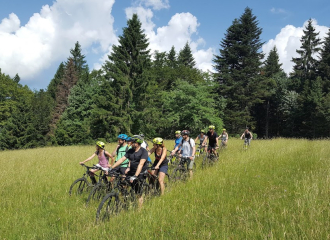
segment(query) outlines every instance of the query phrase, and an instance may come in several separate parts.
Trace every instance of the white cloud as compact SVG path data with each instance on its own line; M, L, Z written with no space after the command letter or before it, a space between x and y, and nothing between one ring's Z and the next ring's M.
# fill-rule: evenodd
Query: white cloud
M13 13L1 21L0 28L0 66L5 73L12 75L18 73L23 78L29 80L58 60L66 59L69 55L69 49L74 47L75 42L78 40L84 50L94 44L98 45L101 51L107 51L110 45L118 41L113 29L113 19L111 13L114 0L58 0L51 6L47 5L43 6L40 12L33 15L25 26L20 26L20 22L17 16Z
M154 31L155 25L152 21L153 13L150 9L148 9L141 7L131 7L126 9L126 16L129 20L132 17L133 13L137 13L147 36L149 40L149 47L153 53L155 50L162 51L169 51L173 45L178 53L184 46L187 42L189 43L196 62L196 66L205 71L213 71L212 62L214 50L211 48L205 50L199 48L205 45L204 39L199 37L195 42L192 38L198 35L197 30L200 24L195 16L190 13L176 13L170 20L166 26L159 27Z
M137 4L141 6L143 5L147 7L151 7L155 10L159 10L164 8L167 9L170 7L169 2L168 0L137 0L136 3Z
M302 27L297 27L290 25L288 25L281 29L280 33L276 35L275 39L270 39L267 43L263 45L262 49L264 53L268 54L273 47L276 46L279 55L280 61L283 65L282 66L283 70L287 73L291 72L293 68L293 62L291 61L293 57L297 57L300 55L296 53L296 50L300 49L301 45L300 39L303 35L303 31L307 25L308 21L306 21ZM319 32L319 38L323 39L328 31L329 28L325 26L321 26L317 24L317 21L313 19L313 25L316 31Z
M287 11L283 9L279 8L275 8L273 7L270 11L275 14L287 14Z

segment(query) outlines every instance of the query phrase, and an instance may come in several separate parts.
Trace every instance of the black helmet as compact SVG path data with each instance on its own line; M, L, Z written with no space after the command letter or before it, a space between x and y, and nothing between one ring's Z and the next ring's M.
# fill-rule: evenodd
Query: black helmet
M181 133L181 135L188 135L189 137L190 133L188 130L183 130Z

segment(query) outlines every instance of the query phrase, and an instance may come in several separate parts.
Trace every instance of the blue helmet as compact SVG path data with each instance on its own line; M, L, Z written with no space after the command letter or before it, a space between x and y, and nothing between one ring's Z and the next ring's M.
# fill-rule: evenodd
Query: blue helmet
M126 141L128 142L132 141L132 138L131 137L127 137Z
M117 138L120 139L125 140L126 141L128 137L126 134L119 134Z

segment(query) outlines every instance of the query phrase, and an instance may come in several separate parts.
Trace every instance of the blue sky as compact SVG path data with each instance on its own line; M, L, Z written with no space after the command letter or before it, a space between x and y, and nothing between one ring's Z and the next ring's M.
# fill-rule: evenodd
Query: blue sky
M66 60L69 55L69 51L76 41L80 42L90 68L100 68L110 51L113 44L117 44L117 38L122 32L122 28L126 26L126 21L134 13L138 13L146 33L150 41L150 50L168 51L173 44L178 52L188 40L190 44L198 67L203 70L212 70L212 64L213 54L218 54L219 44L227 29L235 18L239 18L244 11L245 7L250 7L257 18L260 26L263 30L262 39L265 43L262 50L267 54L273 46L277 47L284 70L289 73L293 65L290 60L296 55L295 50L300 47L300 40L305 23L310 18L314 19L314 26L320 33L320 37L324 37L330 25L330 4L328 0L301 1L294 0L286 1L282 0L274 1L257 0L249 1L235 1L203 0L205 1L185 0L176 1L170 0L69 0L32 0L28 1L18 0L0 0L0 67L4 73L14 76L17 72L21 77L21 83L26 84L32 89L46 88L53 76L60 62Z

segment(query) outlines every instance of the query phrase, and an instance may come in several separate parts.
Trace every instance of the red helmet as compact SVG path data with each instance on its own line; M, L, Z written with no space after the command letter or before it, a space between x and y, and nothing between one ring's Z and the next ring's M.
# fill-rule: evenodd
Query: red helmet
M190 133L188 130L183 130L181 133L181 135L188 135L189 137Z

